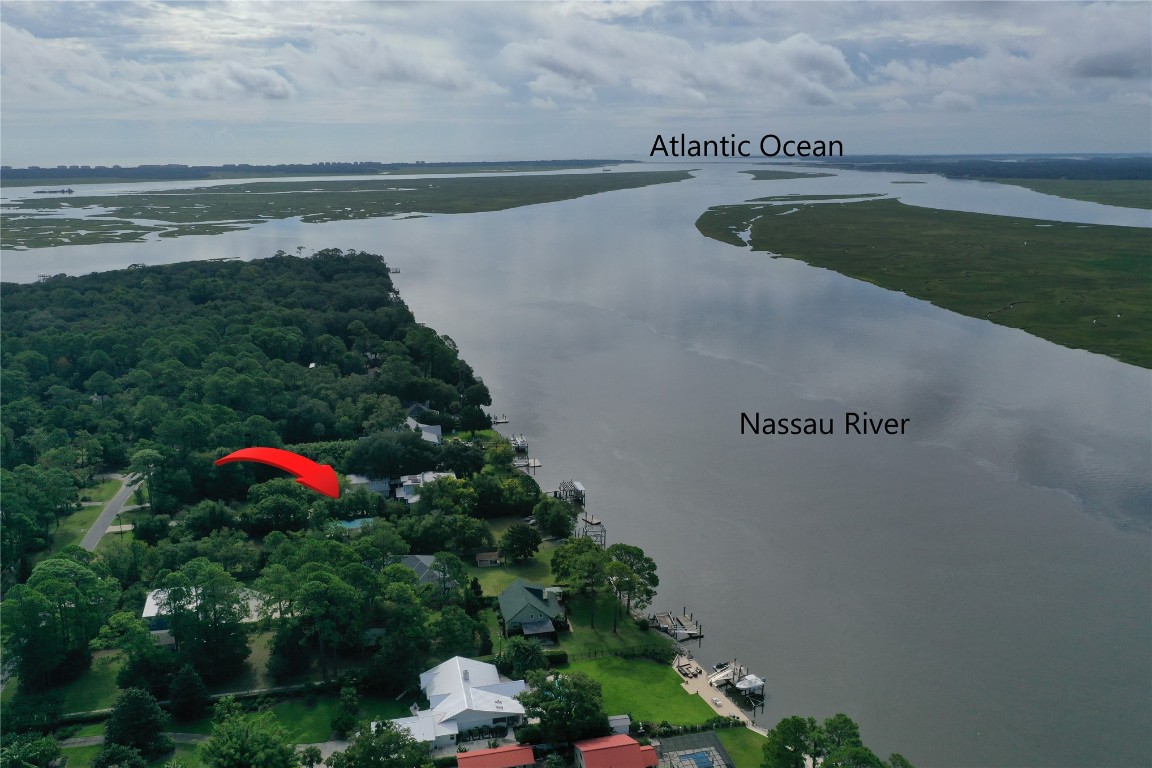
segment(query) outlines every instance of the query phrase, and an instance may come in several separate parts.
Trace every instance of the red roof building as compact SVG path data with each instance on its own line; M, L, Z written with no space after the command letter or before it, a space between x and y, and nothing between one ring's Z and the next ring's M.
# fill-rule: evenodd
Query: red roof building
M649 745L643 747L634 739L626 735L613 735L574 743L577 764L579 768L656 768L659 761L655 748Z
M486 749L460 753L456 755L459 768L529 768L534 765L535 760L532 748L528 746L519 746L513 745L490 749Z

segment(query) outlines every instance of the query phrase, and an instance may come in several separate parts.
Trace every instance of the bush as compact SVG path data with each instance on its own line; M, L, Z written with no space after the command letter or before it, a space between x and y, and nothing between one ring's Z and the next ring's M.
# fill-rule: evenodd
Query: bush
M660 646L653 646L645 649L644 654L646 657L663 664L671 664L674 660L676 656L676 651L671 645L662 645Z
M21 692L4 707L4 732L34 732L49 733L57 727L61 719L63 707L63 698L57 693L41 694L28 694Z
M106 744L92 762L92 768L147 768L147 762L137 749L118 744Z
M453 755L442 756L433 758L433 765L437 768L453 768L458 765L457 758Z
M516 739L519 744L525 744L534 745L543 743L543 735L539 725L535 724L525 724L515 731Z
M646 617L642 617L637 621L637 625L640 630L645 632L650 630L650 620Z
M569 663L568 654L565 650L550 650L545 652L546 657L550 666L555 667L566 665Z

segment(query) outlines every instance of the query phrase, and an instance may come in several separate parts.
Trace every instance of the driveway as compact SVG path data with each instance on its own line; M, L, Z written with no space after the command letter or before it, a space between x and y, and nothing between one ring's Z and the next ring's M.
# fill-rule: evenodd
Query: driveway
M84 537L80 545L85 550L94 551L97 545L126 502L131 496L135 488L125 475L113 475L112 477L122 482L122 487L106 505L97 519Z

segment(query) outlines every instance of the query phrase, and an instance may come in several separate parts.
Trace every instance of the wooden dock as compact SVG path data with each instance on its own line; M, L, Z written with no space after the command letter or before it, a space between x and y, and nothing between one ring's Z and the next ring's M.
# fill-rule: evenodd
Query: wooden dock
M679 641L699 638L703 637L702 625L685 611L680 615L675 615L670 612L659 613L648 618L655 624L657 628Z
M533 458L524 457L514 459L511 465L515 468L527 472L540 468L542 464L540 460Z

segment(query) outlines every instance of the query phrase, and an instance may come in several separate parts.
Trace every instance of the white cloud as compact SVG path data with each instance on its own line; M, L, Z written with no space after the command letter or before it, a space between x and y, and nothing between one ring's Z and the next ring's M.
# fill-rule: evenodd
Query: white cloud
M250 67L233 61L227 61L215 66L180 83L180 91L196 99L210 100L258 98L271 99L286 99L292 96L294 90L291 84L279 73L267 68Z
M977 100L970 95L958 93L954 91L945 91L933 97L932 103L937 109L954 112L975 110L978 105Z
M73 120L78 115L141 127L172 119L228 127L238 161L271 131L297 131L308 152L319 137L375 128L385 146L424 141L412 154L430 157L465 133L471 146L506 141L510 149L544 146L542 122L580 124L582 137L602 136L597 155L612 154L655 128L723 132L786 122L801 131L864 131L881 150L895 121L915 113L926 136L962 111L994 121L1012 121L1016 137L1068 132L1063 144L1104 151L1123 144L1147 151L1152 125L1152 4L1148 3L570 3L380 3L376 2L26 3L6 0L0 34L6 159L36 154L26 162L46 162L43 124ZM1082 130L1083 121L1054 124L1052 115L1099 114L1094 133ZM107 134L105 141L131 147L133 137ZM173 139L174 154L185 149Z

